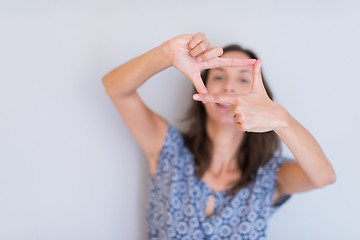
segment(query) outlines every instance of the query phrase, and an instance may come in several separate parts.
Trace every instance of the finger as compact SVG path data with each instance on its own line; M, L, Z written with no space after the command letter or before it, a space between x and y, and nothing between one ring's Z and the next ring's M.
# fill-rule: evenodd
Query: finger
M189 45L189 49L191 50L197 46L198 44L206 39L206 37L204 33L198 32L200 33L196 33L192 40L190 41Z
M247 130L241 122L236 122L235 125L236 128L241 131L245 131L243 132L247 131Z
M233 105L235 105L238 103L237 96L238 95L232 94L194 94L193 97L193 99L197 101L201 101L217 103Z
M225 112L228 117L234 117L234 115L238 114L239 110L238 112L237 105L232 105L229 109L225 110L227 111Z
M208 64L204 64L204 69L214 68L219 67L237 67L252 66L256 61L256 59L241 59L223 58L213 58L215 59L211 59L206 62Z
M242 119L241 116L237 115L236 114L233 118L234 123L236 124L240 123L241 124L242 123Z
M195 57L201 54L202 54L208 50L211 49L210 42L209 40L205 39L205 40L199 43L195 48L190 51L190 55L193 57Z
M255 63L253 67L253 84L252 91L254 92L265 91L265 90L262 79L261 71L262 59L258 59Z
M206 94L208 93L203 81L200 74L201 73L194 75L190 77L191 81L192 81L194 86L199 94Z
M212 50L207 51L202 54L198 56L198 60L203 61L207 61L213 58L215 58L221 56L223 53L223 49L220 47L216 47L214 48L210 49Z
M232 105L234 106L232 107L225 112L225 114L229 117L233 118L237 117L241 117L241 115L236 107L236 105Z
M238 114L234 111L234 107L232 107L226 111L225 114L229 117L234 117Z

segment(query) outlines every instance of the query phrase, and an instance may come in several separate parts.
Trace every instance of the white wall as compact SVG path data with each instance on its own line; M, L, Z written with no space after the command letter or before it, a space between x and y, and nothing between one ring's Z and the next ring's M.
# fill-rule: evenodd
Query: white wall
M359 141L359 59L360 51L359 16L360 4L356 1L208 1L57 1L1 1L0 8L0 239L9 240L76 239L142 239L144 230L143 226L147 167L144 156L104 92L101 79L108 71L174 36L185 33L205 32L215 47L235 42L255 50L264 61L263 70L279 102L316 137L335 168L338 178L336 184L308 193L295 195L270 221L268 233L270 239L359 239L360 192L358 175L360 163L357 153ZM191 83L183 75L172 68L157 75L139 90L147 104L176 125L191 100Z

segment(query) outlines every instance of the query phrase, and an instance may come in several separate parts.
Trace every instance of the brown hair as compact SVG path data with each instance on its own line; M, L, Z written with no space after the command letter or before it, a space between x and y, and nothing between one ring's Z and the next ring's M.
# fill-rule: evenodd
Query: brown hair
M278 135L272 131L261 133L245 132L244 138L242 144L239 146L237 156L237 165L241 171L241 177L233 183L233 187L230 189L230 193L234 194L244 187L251 183L255 179L258 168L267 163L270 159L280 147L280 141ZM207 115L202 102L193 101L192 105L188 111L185 120L190 123L188 131L184 133L185 144L195 157L195 173L200 179L209 167L211 162L212 150L212 143L206 131L206 121ZM224 52L235 51L243 52L253 59L257 59L257 57L251 50L245 49L238 45L234 44L223 48ZM272 93L265 79L264 75L262 75L264 86L269 97L273 99ZM201 76L206 86L209 69L202 71ZM195 87L193 92L196 93Z

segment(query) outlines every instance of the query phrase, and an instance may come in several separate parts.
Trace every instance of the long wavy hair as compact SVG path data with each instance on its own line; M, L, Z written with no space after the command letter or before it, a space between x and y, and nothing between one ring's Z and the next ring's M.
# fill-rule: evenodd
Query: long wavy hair
M254 181L259 167L267 163L274 155L276 151L280 149L280 141L278 135L273 131L262 133L245 132L243 140L237 151L237 165L241 172L241 177L233 183L229 193L233 195L237 193L241 189ZM213 152L212 151L213 144L206 131L206 122L207 116L203 103L194 100L185 117L185 121L190 123L187 131L183 133L186 145L195 157L195 173L198 178L201 178L210 166ZM258 59L255 53L236 44L232 44L223 48L224 52L236 51L243 52L253 59ZM264 75L262 75L264 86L269 97L273 99L272 93L265 79ZM207 79L210 69L202 71L201 76L206 86ZM195 87L193 92L196 93Z

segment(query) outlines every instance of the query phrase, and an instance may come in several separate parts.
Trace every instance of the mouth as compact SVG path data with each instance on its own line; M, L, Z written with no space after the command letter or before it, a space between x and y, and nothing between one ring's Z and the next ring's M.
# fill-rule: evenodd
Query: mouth
M217 106L222 109L228 109L232 106L230 104L220 103L216 103Z

